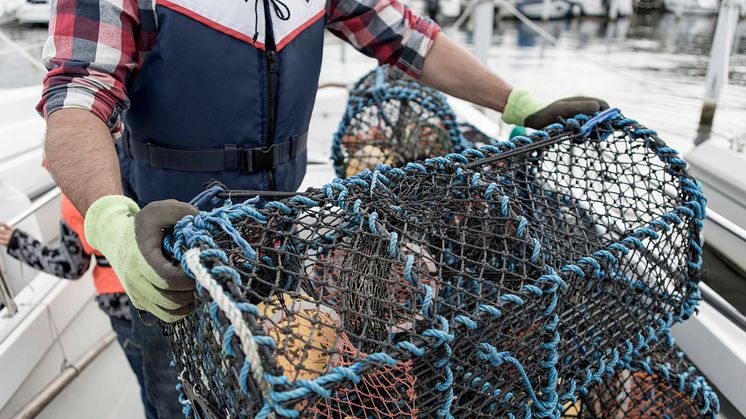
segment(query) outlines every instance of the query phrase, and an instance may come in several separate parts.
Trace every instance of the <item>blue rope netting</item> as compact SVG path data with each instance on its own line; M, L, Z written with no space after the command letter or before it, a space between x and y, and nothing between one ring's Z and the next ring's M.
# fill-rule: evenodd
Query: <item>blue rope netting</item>
M287 199L230 205L182 219L164 245L189 274L187 251L198 248L201 264L221 288L221 295L241 312L250 335L238 331L204 287L198 285L198 310L168 329L181 382L182 400L187 417L456 417L556 418L561 417L715 417L719 409L717 395L676 346L669 327L690 317L698 305L702 257L701 230L707 204L698 182L687 173L685 162L653 132L631 119L615 114L595 126L582 114L526 136L394 167L384 164ZM252 339L257 352L245 353L242 339ZM258 379L251 360L261 359L261 375Z
M493 140L470 125L458 121L446 98L441 92L423 85L411 78L393 79L387 76L386 68L378 67L351 87L345 113L333 138L332 149L332 159L337 176L344 178L366 169L374 169L379 162L398 167L410 162L462 151L480 142L485 144Z

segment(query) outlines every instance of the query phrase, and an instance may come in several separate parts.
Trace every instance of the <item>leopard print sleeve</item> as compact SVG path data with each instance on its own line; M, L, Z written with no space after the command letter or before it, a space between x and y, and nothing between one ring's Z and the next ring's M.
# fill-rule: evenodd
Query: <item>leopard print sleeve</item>
M38 240L22 230L16 229L8 246L8 254L35 269L66 279L79 279L89 268L91 261L91 256L85 252L79 237L64 221L60 221L60 245L56 247L45 245Z

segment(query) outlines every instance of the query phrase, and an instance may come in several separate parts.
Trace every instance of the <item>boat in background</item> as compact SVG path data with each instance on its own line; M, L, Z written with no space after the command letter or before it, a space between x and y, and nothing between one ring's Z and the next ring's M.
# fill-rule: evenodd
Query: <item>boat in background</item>
M599 17L603 17L607 16L613 18L630 16L633 11L632 0L525 0L517 3L515 6L519 12L531 19L542 19L546 16L549 19L558 19L581 16Z
M50 19L51 11L51 4L49 0L26 0L18 6L17 17L19 23L30 24L48 24Z
M34 200L54 187L54 181L46 170L42 169L41 165L43 154L44 122L34 110L40 94L40 85L20 88L6 89L0 89L0 139L9 139L4 141L0 150L0 178L4 179L6 183L26 194L30 199Z
M16 20L16 12L18 7L24 0L0 0L0 25L12 22Z
M446 20L451 20L456 18L461 14L464 1L462 0L425 0L418 3L422 3L421 5L411 1L410 6L412 6L421 13L430 17L430 18L439 22L443 19Z
M713 16L717 15L719 8L719 4L718 0L663 0L664 9L677 15L681 15L688 14Z
M663 0L634 0L634 8L637 9L650 11L653 10L660 10L664 9Z

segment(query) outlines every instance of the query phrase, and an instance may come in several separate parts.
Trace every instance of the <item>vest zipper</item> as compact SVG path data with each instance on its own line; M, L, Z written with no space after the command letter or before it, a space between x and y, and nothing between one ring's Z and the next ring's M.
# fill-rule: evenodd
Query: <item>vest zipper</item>
M267 73L268 113L267 148L274 144L276 109L276 94L275 90L276 76L276 49L273 31L273 27L270 10L269 0L264 0L265 28L266 32L265 41L265 52L268 69ZM268 172L268 177L270 190L275 190L275 185L272 168Z

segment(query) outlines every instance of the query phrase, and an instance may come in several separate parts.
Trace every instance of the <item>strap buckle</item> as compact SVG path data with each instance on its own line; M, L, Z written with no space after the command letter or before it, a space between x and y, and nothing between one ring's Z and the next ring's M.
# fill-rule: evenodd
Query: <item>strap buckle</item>
M241 168L244 173L254 173L276 169L280 164L279 148L274 145L267 148L259 148L245 149L241 150Z

